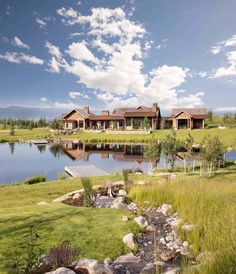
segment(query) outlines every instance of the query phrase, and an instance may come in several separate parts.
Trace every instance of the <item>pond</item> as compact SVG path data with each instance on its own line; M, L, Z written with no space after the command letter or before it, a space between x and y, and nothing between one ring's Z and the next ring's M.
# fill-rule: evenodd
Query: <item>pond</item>
M45 175L49 181L57 179L59 175L64 174L64 167L70 165L85 165L92 164L108 172L120 172L124 169L141 170L142 172L146 172L150 171L150 163L144 159L143 153L144 147L143 145L131 145L109 144L94 144L74 143L69 141L62 144L34 145L26 143L24 144L12 143L0 144L0 184L7 184L24 181L27 178L37 175ZM227 152L227 159L232 160L236 159L236 151ZM162 155L157 165L160 169L165 167L164 157ZM183 161L178 158L176 161L176 166L183 166Z

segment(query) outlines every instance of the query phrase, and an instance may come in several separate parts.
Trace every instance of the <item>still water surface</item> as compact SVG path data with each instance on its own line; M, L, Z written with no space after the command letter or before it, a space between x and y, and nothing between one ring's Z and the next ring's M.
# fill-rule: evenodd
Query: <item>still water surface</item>
M0 144L0 184L9 184L15 182L20 182L31 176L40 175L45 175L48 180L52 180L57 179L59 175L64 174L64 167L70 165L86 165L91 164L101 168L108 172L122 171L122 169L139 169L147 173L150 169L150 163L143 158L143 145L133 145L95 144L91 145L87 144L75 144L71 142L67 142L62 145L48 144L50 145L40 145L40 146L28 144ZM227 153L226 158L229 160L236 160L236 151L232 151ZM162 155L158 164L158 168L164 168L164 158ZM182 160L177 160L175 165L183 165Z

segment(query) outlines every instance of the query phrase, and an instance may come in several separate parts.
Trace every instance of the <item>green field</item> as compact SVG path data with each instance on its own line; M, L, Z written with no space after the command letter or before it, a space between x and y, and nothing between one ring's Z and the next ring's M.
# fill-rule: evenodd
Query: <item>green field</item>
M96 142L131 143L140 143L147 142L153 136L157 139L163 139L166 135L170 133L170 130L156 130L149 135L133 134L135 135L123 134L118 134L94 133L85 132L79 131L72 135L65 135L55 136L64 139L79 139L83 141L90 142ZM226 148L229 147L236 149L236 128L223 129L213 128L202 130L191 130L193 131L185 130L177 130L177 138L183 139L190 133L194 138L195 143L201 142L205 135L218 136L223 143ZM0 143L2 139L3 140L10 141L27 140L42 139L52 134L48 128L43 129L35 129L31 130L25 129L16 129L14 137L9 135L9 130L0 130Z
M29 230L29 226L33 225L40 236L42 245L47 249L68 240L73 244L78 246L80 250L80 255L103 260L108 257L114 258L127 251L122 241L122 237L126 234L131 232L138 233L138 227L132 222L122 222L122 215L130 215L128 212L114 209L106 209L84 208L72 207L62 204L50 203L54 199L64 194L81 188L81 183L79 179L68 179L66 180L41 183L33 185L21 185L2 187L0 189L0 273L5 273L4 268L10 262L12 262L15 251L20 251L21 247L25 242L24 236ZM105 182L107 178L93 178L93 183L97 184ZM42 201L49 202L49 205L36 205ZM122 178L116 177L109 177L109 179L117 180Z
M4 273L5 266L9 263L16 250L20 251L22 246L25 242L24 237L32 224L41 237L41 243L46 250L55 245L67 240L80 248L80 256L90 257L102 260L108 257L114 258L119 255L128 252L121 240L124 235L130 232L139 233L137 226L132 222L122 222L122 216L126 215L133 216L125 211L113 209L103 209L71 207L63 204L52 204L52 200L68 192L81 188L81 183L79 179L69 179L58 181L41 183L33 185L20 185L0 187L0 273ZM173 211L177 210L181 218L192 224L197 224L197 229L188 234L179 233L183 238L188 240L193 246L194 256L203 251L213 252L216 259L210 263L206 264L200 274L220 274L224 273L233 274L236 266L236 233L235 229L236 211L236 173L230 174L219 174L210 179L202 179L195 175L189 176L180 175L174 182L163 182L156 178L145 175L135 175L131 177L134 181L144 179L148 184L144 186L134 186L129 194L131 199L141 205L145 205L145 201L149 200L152 206L156 207L163 203L169 203L173 205ZM108 180L121 180L120 176L114 175L108 177L92 178L93 184L102 184ZM40 201L50 202L46 205L36 205Z

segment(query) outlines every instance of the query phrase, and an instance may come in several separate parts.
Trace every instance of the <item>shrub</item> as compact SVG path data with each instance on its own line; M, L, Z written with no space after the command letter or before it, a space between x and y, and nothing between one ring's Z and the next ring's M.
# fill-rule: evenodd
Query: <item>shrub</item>
M84 190L84 206L87 207L91 207L93 205L92 198L92 186L91 182L89 178L83 178L81 179Z
M77 258L79 254L79 250L77 246L71 246L70 243L66 242L65 242L58 246L56 246L54 247L49 250L48 260L53 269L56 269L60 267L67 267L74 262Z
M58 175L58 180L65 180L66 178L65 174L63 173Z
M7 143L9 141L5 139L0 139L0 143Z
M46 180L46 177L44 176L34 176L32 177L27 179L22 183L25 184L29 185L38 183L43 182L47 181Z

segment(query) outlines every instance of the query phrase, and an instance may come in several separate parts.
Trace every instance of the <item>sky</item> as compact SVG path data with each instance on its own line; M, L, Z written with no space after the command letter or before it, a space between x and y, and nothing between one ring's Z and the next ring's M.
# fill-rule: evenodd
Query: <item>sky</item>
M93 109L112 109L116 107L132 107L151 104L157 102L162 110L167 111L175 107L206 107L215 111L236 111L236 0L210 0L204 1L184 0L65 0L0 0L0 107L13 105L48 108L69 109L88 106Z

